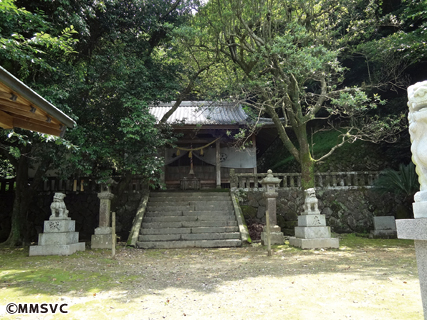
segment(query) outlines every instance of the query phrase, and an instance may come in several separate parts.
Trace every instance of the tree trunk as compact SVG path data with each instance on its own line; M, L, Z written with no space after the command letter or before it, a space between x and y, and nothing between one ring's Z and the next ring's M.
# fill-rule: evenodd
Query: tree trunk
M308 141L307 134L306 125L304 124L295 130L299 145L299 150L301 170L301 184L302 190L306 190L306 189L315 187L315 177L314 172L315 166L315 160L311 157L310 146Z
M11 230L8 239L2 244L6 246L13 246L24 245L27 239L28 242L27 227L27 214L30 202L32 198L29 193L28 182L28 158L25 156L21 156L16 167L16 184L13 208L11 220Z
M30 241L30 232L29 209L43 177L51 164L51 160L46 159L38 166L31 184L30 186L28 177L29 159L28 155L33 151L31 146L28 145L21 148L21 157L14 163L16 174L16 184L12 215L11 220L11 230L8 239L1 244L4 246L11 246L28 245Z

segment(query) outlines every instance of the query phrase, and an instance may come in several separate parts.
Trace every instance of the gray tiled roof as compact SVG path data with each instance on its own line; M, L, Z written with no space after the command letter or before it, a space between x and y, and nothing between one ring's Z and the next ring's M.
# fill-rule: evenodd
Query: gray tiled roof
M167 122L169 123L184 122L185 124L196 125L219 124L225 125L230 124L247 124L249 121L248 115L244 111L241 105L237 105L232 103L223 102L201 101L183 101L176 111L171 116ZM170 103L162 103L156 106L150 107L150 113L156 117L158 122L169 109L173 106L174 102Z

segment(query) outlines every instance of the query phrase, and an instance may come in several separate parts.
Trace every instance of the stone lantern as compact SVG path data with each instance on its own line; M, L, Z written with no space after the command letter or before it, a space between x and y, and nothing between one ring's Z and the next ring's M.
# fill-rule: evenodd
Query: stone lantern
M267 175L261 182L262 185L265 191L264 193L264 197L266 200L266 209L269 214L270 230L271 244L284 244L284 236L280 228L277 224L276 203L276 199L278 195L276 189L281 181L281 179L275 178L272 173L272 170L268 170ZM265 225L261 234L261 240L263 245L267 245L267 230Z
M98 193L98 198L100 199L99 222L99 227L95 229L95 233L91 239L91 248L104 249L112 249L112 229L110 226L110 213L111 201L114 196L109 190L109 188L106 189L108 190Z

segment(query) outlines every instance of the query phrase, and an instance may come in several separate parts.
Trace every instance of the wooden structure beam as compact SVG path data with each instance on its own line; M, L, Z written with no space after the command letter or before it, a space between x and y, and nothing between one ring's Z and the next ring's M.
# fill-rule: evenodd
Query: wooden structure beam
M66 127L73 127L76 123L69 117L31 89L18 79L1 67L0 68L0 127L4 129L20 128L57 136L63 136L65 132Z
M5 129L11 129L15 126L14 125L13 117L6 113L2 111L0 111L0 127L4 128Z

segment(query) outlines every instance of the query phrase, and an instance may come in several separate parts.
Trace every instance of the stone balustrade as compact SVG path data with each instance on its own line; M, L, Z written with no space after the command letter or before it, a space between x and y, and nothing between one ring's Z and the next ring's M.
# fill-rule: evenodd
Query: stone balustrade
M361 187L368 188L372 188L374 180L378 178L380 172L376 171L357 171L352 172L335 172L315 173L315 188L336 189L356 189ZM101 192L101 185L95 180L88 178L81 178L66 180L62 180L58 178L47 178L40 187L40 192L90 193L97 193ZM266 177L268 173L260 173L256 174L250 173L240 173L236 174L232 168L230 171L230 187L232 191L236 190L263 191L260 181ZM301 187L301 173L273 173L273 176L282 180L278 189L292 189ZM138 192L147 189L147 185L143 178L135 178L129 184L126 191L130 193ZM15 178L11 179L0 179L0 193L13 192L15 188Z
M379 176L380 172L376 171L355 171L353 172L335 172L315 173L315 188L336 189L356 189L361 187L366 188L373 188L373 183ZM232 191L239 190L253 191L262 190L261 182L267 175L267 173L249 174L251 173L242 173L236 174L232 168L230 171L230 187ZM286 189L301 188L301 173L273 173L273 176L280 179L279 189Z
M53 178L51 177L44 181L39 188L39 192L44 193L59 192L63 192L68 194L73 193L91 193L95 194L101 192L102 186L96 180L88 178L79 178L75 179L63 180L59 178ZM129 184L125 192L129 193L133 193L145 190L147 190L147 184L145 178L134 178ZM0 193L14 192L15 188L15 184L16 178L10 179L0 179ZM116 179L118 182L119 178Z

